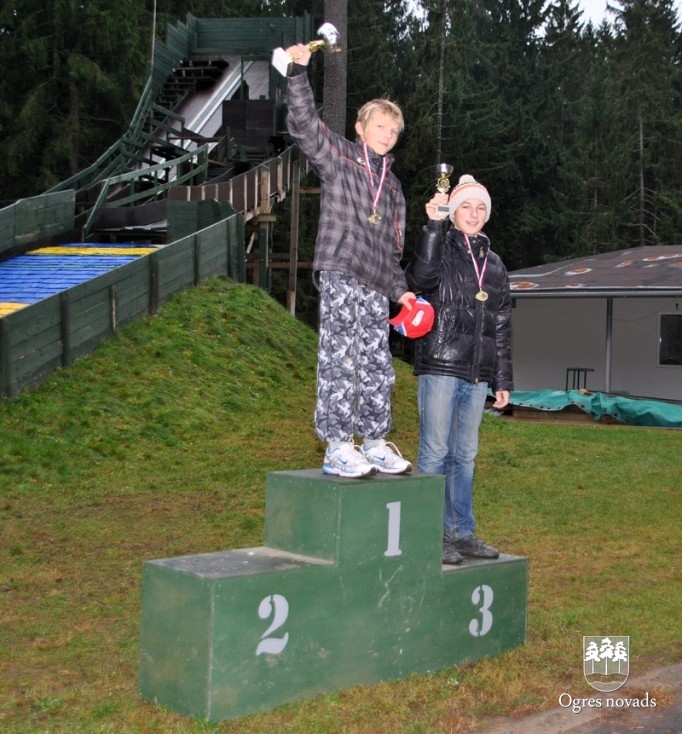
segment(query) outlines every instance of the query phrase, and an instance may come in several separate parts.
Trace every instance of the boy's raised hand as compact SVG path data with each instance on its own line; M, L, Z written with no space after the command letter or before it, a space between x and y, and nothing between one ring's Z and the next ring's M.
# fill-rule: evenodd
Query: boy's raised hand
M307 66L310 60L312 53L306 44L297 44L287 48L286 51L289 54L296 64Z

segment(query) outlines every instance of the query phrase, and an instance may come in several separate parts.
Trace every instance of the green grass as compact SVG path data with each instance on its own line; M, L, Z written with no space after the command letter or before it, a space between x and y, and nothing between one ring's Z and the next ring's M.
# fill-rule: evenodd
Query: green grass
M682 435L679 431L618 426L531 424L484 416L476 481L475 506L481 536L506 552L530 557L530 582L527 644L496 658L403 680L358 687L283 706L272 712L219 724L183 717L139 699L136 687L141 570L143 560L263 544L264 483L268 471L321 466L322 448L312 429L317 337L260 290L215 280L172 299L157 316L134 324L37 389L0 404L0 730L8 734L169 734L272 732L365 732L436 733L472 730L490 715L528 713L555 706L560 692L589 696L581 668L582 635L625 634L631 637L630 675L682 659L679 625L681 611ZM395 440L407 456L417 459L416 382L407 364L396 362L398 377L394 394Z

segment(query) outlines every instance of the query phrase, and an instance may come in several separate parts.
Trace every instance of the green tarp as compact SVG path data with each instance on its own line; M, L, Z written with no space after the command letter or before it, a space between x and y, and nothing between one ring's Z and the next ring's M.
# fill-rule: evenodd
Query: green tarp
M538 391L513 391L510 401L512 405L546 411L560 411L571 406L577 407L597 420L607 415L623 423L632 425L674 428L682 428L682 404L646 399L639 399L578 390L563 391L559 390L540 390Z

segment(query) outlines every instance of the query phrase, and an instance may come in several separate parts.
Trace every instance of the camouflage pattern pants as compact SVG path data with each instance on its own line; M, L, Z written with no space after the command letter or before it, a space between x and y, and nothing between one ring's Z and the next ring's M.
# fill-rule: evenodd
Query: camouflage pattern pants
M391 424L391 410L390 397L395 378L389 346L388 299L375 291L360 284L356 278L337 272L325 271L320 274L320 292L317 397L315 424L317 435L324 441L352 441L354 434L369 439L385 438Z

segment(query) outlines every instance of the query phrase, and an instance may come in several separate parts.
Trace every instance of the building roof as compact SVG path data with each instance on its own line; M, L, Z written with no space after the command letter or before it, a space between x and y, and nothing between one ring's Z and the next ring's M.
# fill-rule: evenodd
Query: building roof
M618 296L667 296L682 297L682 245L676 246L645 246L557 262L509 272L512 297L539 296L575 297Z

